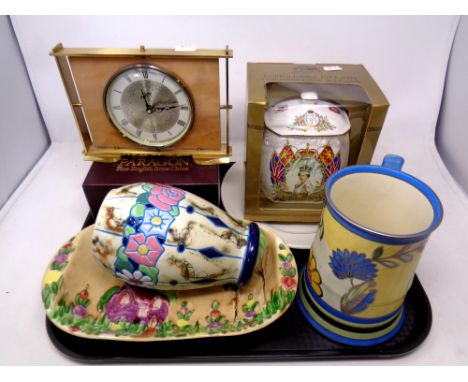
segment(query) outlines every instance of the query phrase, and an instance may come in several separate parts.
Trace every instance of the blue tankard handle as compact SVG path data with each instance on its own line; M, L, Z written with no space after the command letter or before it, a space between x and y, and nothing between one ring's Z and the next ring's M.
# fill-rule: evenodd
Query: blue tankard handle
M386 154L384 158L382 163L382 167L383 167L395 170L400 171L404 163L404 158L398 155L392 154Z

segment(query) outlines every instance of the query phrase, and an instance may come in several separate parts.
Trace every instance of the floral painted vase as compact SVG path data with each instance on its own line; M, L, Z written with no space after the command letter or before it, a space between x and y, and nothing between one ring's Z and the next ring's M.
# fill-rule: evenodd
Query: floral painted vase
M118 278L130 284L143 287L163 290L190 289L226 284L245 285L251 277L259 250L259 242L260 232L257 224L235 220L220 209L203 199L183 190L166 185L141 183L122 187L110 191L101 205L96 221L92 242L92 251L95 258Z
M287 99L269 106L265 113L265 127L263 139L261 166L261 190L268 199L274 202L299 202L320 203L324 202L325 183L330 176L341 168L347 166L349 150L349 131L351 126L346 109L333 103L318 99L318 95L313 92L302 92L300 98Z

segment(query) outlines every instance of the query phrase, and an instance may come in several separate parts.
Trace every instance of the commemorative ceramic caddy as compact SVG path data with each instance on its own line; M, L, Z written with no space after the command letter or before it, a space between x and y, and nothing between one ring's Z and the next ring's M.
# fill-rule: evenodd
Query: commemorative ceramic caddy
M272 232L251 222L234 220L223 211L205 200L183 190L165 185L140 183L113 189L105 198L99 211L95 224L84 229L60 248L49 263L42 284L42 300L49 319L62 330L73 335L93 339L106 339L128 341L154 341L244 334L267 326L283 314L294 300L298 283L297 267L293 255L284 243Z
M442 205L434 192L423 182L401 171L404 158L388 154L384 159L382 166L367 165L351 166L336 173L328 180L326 188L326 204L316 236L311 249L307 269L301 274L299 305L306 318L320 332L335 341L351 345L370 346L383 342L395 335L403 324L405 317L404 299L412 283L416 268L429 235L440 225L443 213Z
M315 92L302 92L300 98L287 99L270 105L265 112L265 129L263 139L261 166L261 190L268 199L274 202L323 202L324 198L325 182L334 172L347 165L349 152L349 131L351 126L346 110L338 105L324 100L320 100Z

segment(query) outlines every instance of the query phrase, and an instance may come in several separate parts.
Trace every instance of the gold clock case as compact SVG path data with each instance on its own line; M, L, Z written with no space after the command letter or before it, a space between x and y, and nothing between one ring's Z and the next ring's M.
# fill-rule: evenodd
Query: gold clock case
M223 50L207 50L179 51L171 49L147 49L142 46L138 49L64 48L59 42L49 54L55 57L82 140L84 159L100 162L116 162L126 155L157 156L190 156L198 164L228 163L232 148L229 143L229 110L233 108L229 103L229 59L233 57L233 52L227 47ZM149 147L135 142L123 136L114 126L108 117L102 99L108 81L117 72L126 66L137 64L154 65L182 79L191 96L195 111L195 116L192 127L182 140L166 148ZM220 79L221 75L220 60L225 59L225 104L221 104ZM225 111L225 123L221 122L221 110Z

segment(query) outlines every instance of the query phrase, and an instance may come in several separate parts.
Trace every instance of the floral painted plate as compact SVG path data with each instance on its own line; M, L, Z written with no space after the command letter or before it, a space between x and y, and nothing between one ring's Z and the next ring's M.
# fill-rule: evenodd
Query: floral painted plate
M229 285L184 291L157 291L131 286L116 278L93 258L91 252L93 225L83 230L59 249L48 266L42 285L42 298L48 318L60 329L73 335L93 339L103 339L127 341L154 341L238 335L258 330L272 323L288 309L296 294L298 273L295 260L290 250L277 236L264 227L265 239L261 244L267 248L262 257L258 259L251 279L243 288Z

